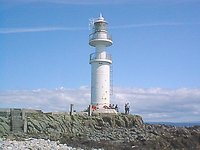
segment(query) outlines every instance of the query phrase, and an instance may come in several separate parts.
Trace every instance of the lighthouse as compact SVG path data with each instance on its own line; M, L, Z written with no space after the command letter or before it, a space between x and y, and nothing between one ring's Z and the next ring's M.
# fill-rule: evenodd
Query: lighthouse
M105 20L101 14L100 14L99 18L95 19L92 23L92 32L89 36L89 45L95 47L95 52L91 54L90 55L90 59L89 63L91 64L91 105L99 110L106 111L110 104L111 88L111 70L112 60L111 56L106 50L106 48L112 45L113 43L111 36L108 32L108 24Z

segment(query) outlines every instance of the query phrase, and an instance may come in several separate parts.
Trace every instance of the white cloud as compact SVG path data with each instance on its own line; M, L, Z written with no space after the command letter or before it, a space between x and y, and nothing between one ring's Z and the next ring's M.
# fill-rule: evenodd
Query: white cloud
M64 31L81 31L88 30L88 28L86 27L42 27L36 28L32 27L34 28L0 28L0 34L5 34L22 33L40 32ZM148 28L152 27L165 26L187 26L196 25L200 25L200 23L196 22L197 23L190 23L172 22L170 23L151 23L135 24L131 24L115 26L111 26L110 29L121 29L138 28L142 28L146 27Z
M131 113L141 115L145 121L200 121L200 89L196 88L194 89L184 88L174 89L152 88L123 88L116 87L114 90L114 94L112 98L111 103L119 105L121 113L124 111L124 103L129 102L131 106ZM75 109L78 111L85 110L90 103L90 88L86 86L82 86L77 89L68 89L63 87L53 90L42 89L25 91L26 90L18 91L0 91L0 107L3 108L17 107L24 108L28 108L41 109L44 111L69 111L69 107L72 102L75 106Z
M186 88L172 89L150 88L149 89L135 88L119 89L121 88L115 90L115 98L119 100L120 103L121 101L121 105L127 101L131 102L131 108L133 113L136 113L141 115L148 121L187 121L200 120L200 116L196 115L200 113L199 107L200 109L200 89L190 89Z
M21 33L36 32L42 32L57 31L76 31L87 30L87 28L81 27L41 27L39 28L0 28L0 34L6 34L17 33Z

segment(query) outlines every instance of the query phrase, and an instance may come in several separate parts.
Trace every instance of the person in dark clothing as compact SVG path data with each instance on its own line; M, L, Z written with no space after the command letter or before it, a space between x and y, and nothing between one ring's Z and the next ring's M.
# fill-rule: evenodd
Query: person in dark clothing
M126 115L129 114L130 108L129 103L125 103L125 113Z
M111 103L110 105L109 103L109 109L113 108L112 107Z
M118 113L119 109L118 111L118 105L116 103L115 108L115 109Z
M115 109L115 105L113 103L112 108L113 109Z

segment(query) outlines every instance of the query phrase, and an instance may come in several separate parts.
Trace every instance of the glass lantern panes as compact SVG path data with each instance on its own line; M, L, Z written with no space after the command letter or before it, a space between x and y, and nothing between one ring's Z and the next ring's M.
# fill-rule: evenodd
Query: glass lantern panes
M105 22L96 22L94 25L94 30L97 31L106 31L107 29L107 23Z

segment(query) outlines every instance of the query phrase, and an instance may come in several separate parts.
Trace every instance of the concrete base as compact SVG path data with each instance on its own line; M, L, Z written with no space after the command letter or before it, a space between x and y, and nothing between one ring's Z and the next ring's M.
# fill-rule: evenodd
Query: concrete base
M106 109L102 108L102 109L93 110L92 113L92 115L97 114L110 114L117 115L117 111L114 109Z

